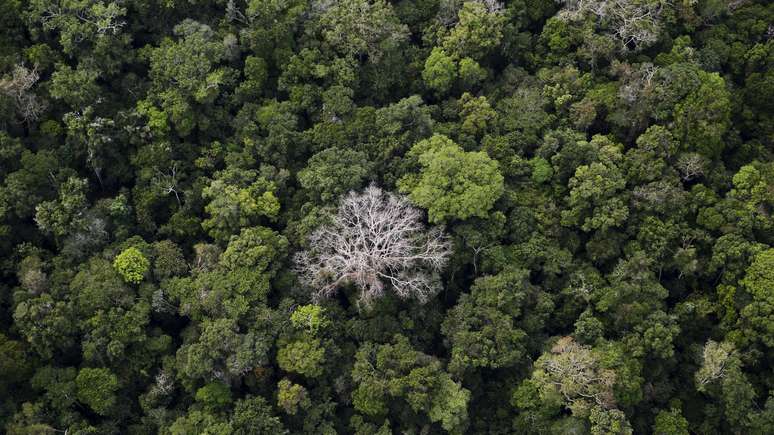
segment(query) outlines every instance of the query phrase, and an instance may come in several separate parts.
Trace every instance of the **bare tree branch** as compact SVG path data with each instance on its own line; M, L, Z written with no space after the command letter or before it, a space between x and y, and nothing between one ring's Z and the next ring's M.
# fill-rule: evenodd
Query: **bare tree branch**
M340 203L337 214L333 217L331 223L320 227L309 236L310 249L295 255L296 270L302 282L314 289L316 298L332 296L341 285L354 284L360 291L360 303L367 306L388 288L402 298L415 298L424 303L437 293L439 286L436 274L445 266L450 252L450 243L441 228L435 227L427 230L421 222L422 212L410 205L405 197L392 194L372 185L360 193L350 192Z
M684 181L688 181L694 178L703 176L706 167L708 163L707 159L698 153L687 153L680 156L677 162L677 167L681 174Z
M557 0L557 2L566 4L565 8L558 14L558 18L568 21L582 20L589 15L593 15L597 20L609 22L609 26L612 32L621 43L623 48L633 44L638 48L650 45L657 41L663 29L661 18L662 13L668 2L664 0L643 1L621 0Z
M177 163L174 163L168 172L163 172L156 168L155 169L157 174L153 181L159 190L165 195L174 194L179 207L182 205L180 197L180 193L178 185Z
M37 120L40 115L46 108L45 102L36 96L31 89L39 79L39 75L35 69L30 70L19 64L14 67L11 77L0 79L0 93L5 94L13 99L16 107L17 112L23 121L28 123Z

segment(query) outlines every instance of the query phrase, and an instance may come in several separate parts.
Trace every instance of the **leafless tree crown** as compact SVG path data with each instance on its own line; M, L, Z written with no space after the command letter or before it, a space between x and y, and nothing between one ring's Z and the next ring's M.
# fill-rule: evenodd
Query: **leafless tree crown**
M39 79L39 75L35 69L30 70L21 65L16 65L12 73L11 77L0 79L0 92L12 98L15 104L17 112L24 122L29 122L37 120L41 113L45 110L46 106L45 102L36 96L31 89Z
M438 292L440 285L437 274L446 264L450 251L450 244L442 229L438 227L427 229L422 222L422 212L410 205L405 197L390 193L372 185L361 193L351 192L341 200L336 215L310 235L308 250L296 254L295 260L297 272L302 282L313 289L315 298L331 297L341 285L352 284L360 291L359 303L366 306L384 294L385 288L389 288L402 298L415 298L424 303Z
M650 45L656 42L662 29L661 16L667 1L663 0L644 1L626 0L555 0L559 3L564 3L565 7L558 15L560 19L571 21L582 19L589 14L600 20L609 20L615 35L624 46L632 44L638 47Z
M687 153L680 156L677 162L677 167L681 174L684 181L686 181L703 176L708 163L707 159L698 153Z

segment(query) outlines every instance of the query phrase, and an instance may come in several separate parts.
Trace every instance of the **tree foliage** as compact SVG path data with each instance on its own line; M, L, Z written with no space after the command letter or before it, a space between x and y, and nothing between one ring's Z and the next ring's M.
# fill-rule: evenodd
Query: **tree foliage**
M774 422L774 189L774 2L760 0L0 0L0 434L534 434L770 434Z
M130 247L117 255L114 261L114 266L126 282L135 284L139 284L143 279L149 268L150 264L141 251L134 247Z
M485 217L496 201L503 193L503 178L499 171L497 163L484 152L466 152L450 139L442 135L435 135L429 139L421 141L414 145L408 154L408 158L416 160L421 167L419 175L409 175L400 180L400 189L408 194L413 203L428 210L428 219L435 224L453 219L467 219L471 217Z

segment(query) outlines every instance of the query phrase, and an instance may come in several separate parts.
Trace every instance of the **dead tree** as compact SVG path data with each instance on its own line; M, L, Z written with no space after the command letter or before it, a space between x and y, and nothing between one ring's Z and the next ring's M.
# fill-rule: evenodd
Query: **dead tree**
M35 69L30 70L21 65L16 65L10 77L6 78L0 80L0 93L4 94L13 99L17 113L22 120L27 123L35 121L46 108L45 102L36 96L31 89L39 79L39 75Z
M182 205L180 197L181 192L178 186L178 181L177 164L175 163L168 172L163 172L156 168L157 175L154 178L153 182L162 193L166 195L173 194L177 200L178 206Z
M662 14L668 3L664 0L635 1L631 0L555 0L566 5L557 17L566 21L579 21L591 16L597 21L608 22L610 31L621 43L623 47L633 46L637 49L651 45L657 41L663 29Z
M409 204L405 197L390 193L372 185L360 193L351 192L341 200L336 215L309 236L309 249L295 255L296 270L302 282L313 289L315 298L330 297L343 285L354 285L360 292L359 303L366 306L384 294L385 289L389 289L403 299L414 298L424 303L438 292L440 285L437 274L445 265L450 254L450 243L440 227L428 229L422 223L422 212Z
M706 167L708 163L707 159L698 153L687 153L682 155L681 155L677 162L677 167L681 174L684 181L690 181L691 179L703 176Z

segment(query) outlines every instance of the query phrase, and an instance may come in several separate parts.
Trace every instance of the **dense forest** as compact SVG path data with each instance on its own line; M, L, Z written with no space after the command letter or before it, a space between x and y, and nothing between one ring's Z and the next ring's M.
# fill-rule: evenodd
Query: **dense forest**
M162 434L377 434L773 434L774 415L774 1L758 0L0 0L0 432L11 435Z

